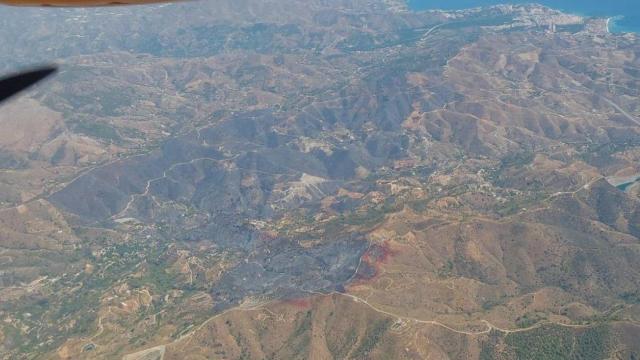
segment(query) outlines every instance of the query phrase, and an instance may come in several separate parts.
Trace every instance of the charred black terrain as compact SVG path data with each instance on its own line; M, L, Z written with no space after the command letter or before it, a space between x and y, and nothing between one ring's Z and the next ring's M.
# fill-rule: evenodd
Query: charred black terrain
M603 356L633 357L639 354L631 334L638 333L640 204L634 185L615 187L638 177L640 51L637 36L608 34L603 19L586 19L538 6L503 6L454 12L409 12L401 2L250 0L83 10L6 10L0 17L0 29L11 35L0 39L4 69L28 61L59 58L62 65L58 78L4 107L0 119L0 349L3 358L184 358L184 353L195 358L527 358Z

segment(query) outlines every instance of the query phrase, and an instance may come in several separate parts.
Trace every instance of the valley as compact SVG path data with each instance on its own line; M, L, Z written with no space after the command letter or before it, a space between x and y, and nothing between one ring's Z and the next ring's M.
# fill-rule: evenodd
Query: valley
M640 354L635 340L639 329L640 200L634 186L620 190L639 173L640 51L637 35L608 34L603 19L585 19L537 5L500 6L462 11L413 12L397 2L348 0L298 2L246 0L105 9L8 10L0 16L0 28L13 35L0 40L12 55L2 54L4 67L57 57L62 65L61 75L2 108L0 148L0 359L219 359L436 358L440 359L585 358L631 358ZM20 31L21 20L37 24L29 31Z

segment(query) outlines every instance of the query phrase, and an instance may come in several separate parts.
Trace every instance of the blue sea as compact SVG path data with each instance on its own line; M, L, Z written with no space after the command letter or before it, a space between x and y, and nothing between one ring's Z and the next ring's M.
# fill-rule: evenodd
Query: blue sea
M640 33L640 0L530 0L526 1L516 0L408 0L409 5L413 10L444 9L450 10L509 3L513 4L534 3L539 3L566 12L585 16L608 17L616 17L610 24L610 31L615 32L635 32Z

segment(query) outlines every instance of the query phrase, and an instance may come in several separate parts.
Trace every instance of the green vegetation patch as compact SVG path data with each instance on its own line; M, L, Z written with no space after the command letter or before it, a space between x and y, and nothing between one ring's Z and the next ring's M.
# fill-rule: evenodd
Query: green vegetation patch
M575 349L573 355L573 359L603 359L607 358L608 351L610 347L610 335L608 326L604 325L600 325L589 329L588 329L577 336Z
M96 138L109 141L120 141L121 138L116 129L106 124L95 122L81 122L75 126L74 130L77 132Z
M544 313L534 312L529 312L531 313L527 313L520 317L516 319L516 323L518 327L523 328L527 328L532 326L541 321L546 320L546 316Z
M640 304L640 290L636 290L634 291L628 291L623 293L618 296L627 303L636 304Z
M332 339L327 340L329 350L334 357L334 358L339 359L346 358L349 352L357 342L357 333L355 328L351 327L348 331L344 337L337 337L335 340L337 341L331 341Z
M298 320L298 325L294 331L285 342L285 345L269 358L278 359L282 358L293 359L301 359L305 358L305 355L309 348L311 341L311 332L313 316L312 311L308 310L302 318Z
M591 165L598 166L604 166L614 161L613 157L615 154L623 152L631 148L634 148L640 146L640 142L636 140L632 140L630 141L613 142L603 143L597 143L577 144L575 147L579 154L578 158L586 162Z
M495 210L498 215L503 216L508 216L513 215L525 208L529 208L537 204L545 199L545 193L541 192L530 192L520 195L515 195L507 198L507 201L503 204L498 205Z
M447 260L447 262L437 270L437 273L440 278L447 278L453 276L454 272L454 265L452 261L451 260Z
M578 359L582 360L593 359L593 360L606 358L610 343L609 330L606 325L601 325L587 329L575 330L557 325L547 325L528 331L511 333L506 336L505 341L512 351L517 359L544 360Z
M389 319L386 319L375 322L373 327L369 328L366 332L359 346L351 356L358 359L362 358L366 358L371 351L376 347L393 322Z
M492 182L495 185L504 187L511 177L504 173L510 169L518 169L531 164L535 158L535 154L530 151L522 151L509 154L500 160L500 162L497 167L488 173L488 180Z
M151 262L147 264L147 268L143 275L143 276L137 278L133 277L128 280L128 283L134 288L141 288L145 286L150 286L156 293L164 294L175 287L177 283L176 275L166 271L166 265L162 264L155 264Z
M372 207L358 209L346 214L341 214L326 225L327 232L331 233L331 232L340 230L346 225L352 225L366 227L370 227L378 224L383 221L386 215L402 210L402 202L397 202L392 198L386 201L382 204Z

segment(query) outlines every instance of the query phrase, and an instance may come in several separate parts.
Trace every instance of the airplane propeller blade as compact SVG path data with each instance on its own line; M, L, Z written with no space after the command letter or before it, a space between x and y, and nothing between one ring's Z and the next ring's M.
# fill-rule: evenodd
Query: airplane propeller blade
M0 103L6 100L20 92L39 82L55 73L57 71L57 67L53 66L44 67L16 74L0 79Z

